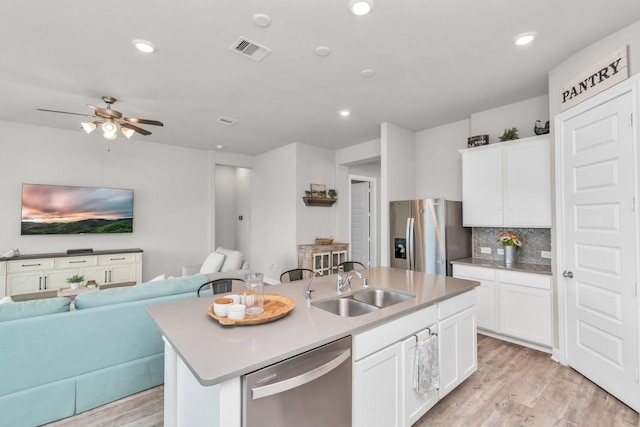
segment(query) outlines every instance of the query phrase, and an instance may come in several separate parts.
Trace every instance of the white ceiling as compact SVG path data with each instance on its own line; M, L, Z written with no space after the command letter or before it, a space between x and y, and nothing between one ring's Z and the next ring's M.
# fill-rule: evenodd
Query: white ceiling
M359 18L347 11L348 0L250 0L122 1L40 0L5 2L0 13L0 119L79 131L81 117L35 111L40 108L90 114L86 104L105 106L99 98L105 94L119 99L113 108L127 116L161 120L165 127L142 126L154 133L148 136L135 135L129 142L120 136L117 141L128 144L140 140L206 149L222 144L228 152L255 155L294 142L336 149L378 138L382 121L418 131L468 118L472 113L547 94L547 72L578 50L640 19L640 0L376 0L372 14ZM240 35L274 50L260 63L228 50ZM130 43L136 37L151 41L159 48L154 55L139 54ZM513 37L525 31L537 31L538 39L528 47L514 47ZM268 14L273 24L263 29L252 22L253 14ZM239 120L233 127L214 123L221 115ZM321 45L332 49L328 57L318 57L313 51ZM362 78L361 71L366 68L376 70L374 77ZM351 117L340 118L339 109L351 109ZM95 132L86 138L103 138Z

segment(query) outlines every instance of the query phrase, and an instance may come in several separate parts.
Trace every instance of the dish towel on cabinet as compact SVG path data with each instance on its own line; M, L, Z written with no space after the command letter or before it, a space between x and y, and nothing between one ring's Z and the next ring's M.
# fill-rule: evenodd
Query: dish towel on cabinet
M433 334L424 340L417 339L413 380L413 388L419 393L426 393L439 387L439 373L438 352L437 335Z

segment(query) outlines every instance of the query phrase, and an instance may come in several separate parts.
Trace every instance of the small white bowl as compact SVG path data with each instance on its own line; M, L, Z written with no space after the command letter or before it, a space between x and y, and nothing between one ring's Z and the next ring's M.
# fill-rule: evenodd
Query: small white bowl
M227 308L233 304L233 300L230 298L218 298L214 300L213 309L216 316L221 317L226 317L227 315Z
M233 304L240 304L242 303L241 299L241 295L237 294L231 294L226 296L226 297L231 299L233 300Z
M227 309L227 317L231 320L240 320L244 319L245 315L246 306L243 304L231 304Z

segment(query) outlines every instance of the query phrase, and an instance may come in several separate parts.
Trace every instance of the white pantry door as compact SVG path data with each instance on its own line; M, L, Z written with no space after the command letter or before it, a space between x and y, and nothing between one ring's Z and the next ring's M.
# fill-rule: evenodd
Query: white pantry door
M371 207L370 198L370 182L367 181L351 182L351 255L350 260L361 262L368 268L370 265L370 254L371 218L370 211Z
M568 364L635 410L640 408L638 373L638 309L634 288L637 275L636 218L634 194L636 190L634 136L632 120L633 92L626 92L619 96L560 122L559 135L562 186L558 201L562 210L560 244L563 249L559 270L559 287L564 285L566 300L566 359Z

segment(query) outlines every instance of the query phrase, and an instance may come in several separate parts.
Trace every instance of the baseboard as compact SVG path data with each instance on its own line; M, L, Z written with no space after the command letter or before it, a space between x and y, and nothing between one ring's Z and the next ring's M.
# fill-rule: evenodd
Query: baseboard
M552 354L552 348L547 346L542 345L515 338L497 333L481 329L476 330L480 334L488 336L515 344L530 348L536 350L547 353Z

